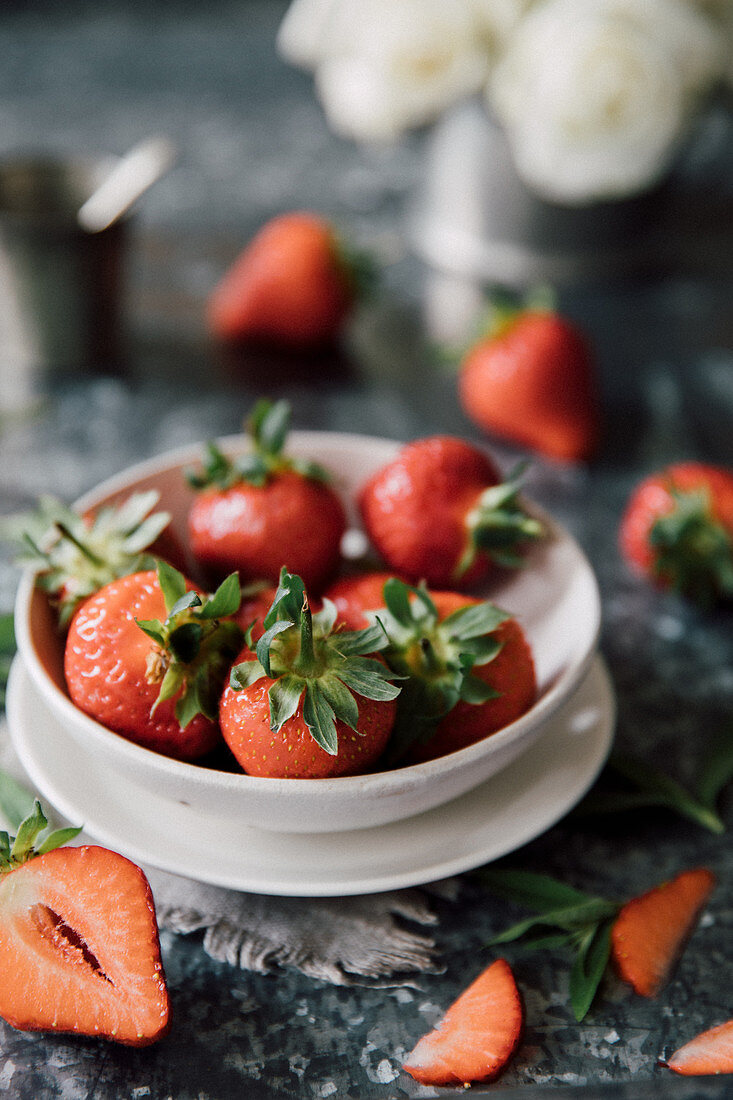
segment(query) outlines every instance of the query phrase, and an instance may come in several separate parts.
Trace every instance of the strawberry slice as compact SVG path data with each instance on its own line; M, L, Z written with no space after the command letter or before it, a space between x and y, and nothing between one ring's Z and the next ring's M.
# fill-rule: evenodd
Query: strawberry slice
M680 873L676 877L629 901L621 909L612 929L612 959L621 978L631 984L635 991L642 996L655 997L664 986L715 885L715 877L708 869L698 868Z
M701 1033L677 1050L664 1064L680 1075L712 1075L733 1073L733 1019Z
M420 1083L431 1085L463 1085L495 1079L503 1070L518 1047L523 1030L524 1014L522 1000L509 965L504 959L497 959L453 1003L435 1029L421 1038L405 1061L403 1068Z
M36 852L31 848L37 832L47 825L37 802L34 815L21 825L11 850L7 834L0 834L0 974L0 1016L17 1029L75 1033L106 1038L131 1046L145 1046L159 1039L168 1028L169 1000L160 955L157 924L151 890L142 870L123 856L98 846L48 848L54 841L53 835ZM77 830L66 830L63 839ZM29 828L33 836L28 845Z

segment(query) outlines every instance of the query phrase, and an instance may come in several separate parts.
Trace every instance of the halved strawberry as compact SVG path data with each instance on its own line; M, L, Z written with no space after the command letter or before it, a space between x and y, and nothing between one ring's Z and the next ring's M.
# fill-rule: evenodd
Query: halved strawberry
M170 1006L161 959L156 916L150 887L141 869L122 856L99 846L59 847L79 830L63 830L50 835L35 852L33 845L48 824L37 802L32 815L23 822L13 843L6 833L0 833L0 1016L17 1029L66 1032L95 1036L134 1046L145 1046L163 1037L169 1025Z
M631 984L635 991L642 996L655 997L664 986L716 883L715 876L705 867L679 873L676 877L629 901L621 909L612 929L612 960L621 978Z
M664 1063L675 1072L682 1075L704 1075L733 1074L733 1019L701 1033L680 1048Z
M426 1085L468 1085L472 1083L493 1080L502 1072L517 1049L521 1040L524 1018L522 999L508 963L503 959L497 959L453 1003L435 1029L421 1038L402 1066L413 1078Z

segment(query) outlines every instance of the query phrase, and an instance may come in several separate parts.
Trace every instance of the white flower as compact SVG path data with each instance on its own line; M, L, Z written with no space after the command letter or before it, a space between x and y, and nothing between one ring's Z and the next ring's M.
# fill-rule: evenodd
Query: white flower
M473 8L474 0L338 0L329 7L327 0L296 0L281 28L278 45L289 58L316 68L316 85L329 122L342 135L360 140L391 140L406 129L430 121L452 103L481 89L489 72L489 58Z
M683 0L548 0L525 17L492 75L487 92L489 103L506 129L518 171L530 185L547 198L561 202L578 203L625 196L652 185L670 164L698 97L722 74L723 54L719 35L710 20Z

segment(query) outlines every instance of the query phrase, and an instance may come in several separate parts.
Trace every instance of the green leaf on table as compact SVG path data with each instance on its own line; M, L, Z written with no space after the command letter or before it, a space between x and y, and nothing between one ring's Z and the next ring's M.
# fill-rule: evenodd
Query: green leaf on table
M637 757L618 753L611 754L607 767L631 784L632 790L616 791L592 791L572 813L579 816L624 812L631 810L660 807L670 810L717 834L725 832L725 825L715 809L715 802L722 787L733 775L733 746L729 746L727 752L723 752L706 766L703 793L693 794L666 773L653 767Z
M525 950L560 950L569 948L574 954L570 977L570 1001L576 1020L581 1021L589 1010L607 966L611 949L611 929L622 904L585 893L543 874L513 870L484 870L478 872L479 879L495 893L518 905L533 911L533 915L518 922L493 937L489 942L491 946L519 942L519 947Z
M733 727L729 727L714 738L696 785L696 794L701 803L710 809L715 810L717 802L723 790L733 779Z
M569 985L570 1000L576 1020L582 1021L590 1008L607 966L611 950L611 934L613 919L609 918L586 931L578 944L578 950L571 969Z

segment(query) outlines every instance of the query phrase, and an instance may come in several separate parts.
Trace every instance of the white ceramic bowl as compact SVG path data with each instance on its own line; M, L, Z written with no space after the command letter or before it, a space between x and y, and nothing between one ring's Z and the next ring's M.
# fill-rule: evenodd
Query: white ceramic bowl
M147 791L207 814L270 830L300 832L331 832L376 826L408 818L457 798L504 768L537 740L552 715L578 685L594 657L600 623L600 600L595 576L579 546L564 529L534 506L529 507L546 522L547 536L528 550L526 567L477 592L516 615L526 633L535 657L539 691L535 705L520 719L482 741L443 758L400 769L361 776L314 780L268 779L220 771L173 760L131 743L82 713L67 696L63 675L63 643L45 595L35 587L32 572L22 576L16 603L16 631L19 650L30 678L57 720L56 738L67 735L84 748L106 774L117 772L139 787L142 798ZM288 440L291 452L314 459L332 471L354 528L359 526L354 500L358 487L376 470L394 457L401 445L388 440L344 434L293 432ZM185 520L192 496L181 471L200 461L201 445L182 449L132 467L88 493L75 504L80 511L126 498L132 492L155 488L161 493L160 507L172 512L174 531L185 541ZM233 455L247 448L246 438L238 436L219 440L222 449Z

